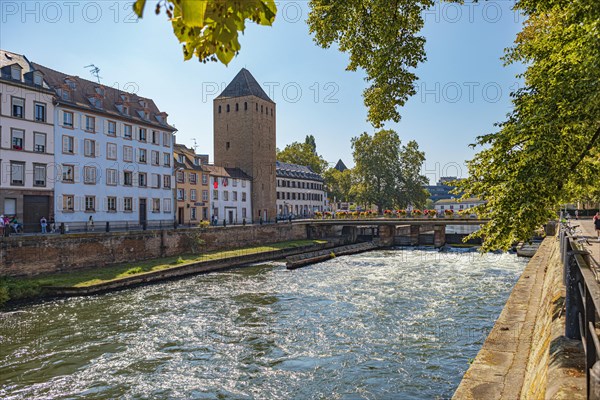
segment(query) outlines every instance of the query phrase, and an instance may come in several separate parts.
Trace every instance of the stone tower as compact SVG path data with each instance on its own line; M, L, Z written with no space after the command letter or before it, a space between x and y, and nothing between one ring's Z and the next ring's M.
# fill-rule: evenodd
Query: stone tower
M251 198L252 218L255 223L261 219L267 221L276 218L276 105L267 95L249 71L243 68L219 96L214 101L214 161L216 165L226 167L238 167L248 175L252 177L252 194Z

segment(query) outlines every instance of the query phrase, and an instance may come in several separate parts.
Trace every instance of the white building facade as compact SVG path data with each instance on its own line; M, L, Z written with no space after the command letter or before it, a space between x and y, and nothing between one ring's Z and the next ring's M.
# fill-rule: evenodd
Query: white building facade
M477 198L460 199L455 198L451 199L441 199L434 203L435 211L436 209L437 214L444 214L446 210L451 210L455 213L458 213L462 211L468 210L474 207L485 203L486 202Z
M252 206L251 202L252 184L252 179L239 168L227 168L215 166L206 166L210 172L210 178L211 192L210 201L212 213L211 220L216 218L218 224L222 225L224 221L228 224L249 224L253 222L252 217Z
M327 196L325 191L323 178L308 167L295 164L285 163L277 161L276 166L277 192L276 200L278 217L285 218L289 216L305 218L312 217L316 211L322 212L327 210Z
M54 117L53 94L45 81L43 72L37 70L24 56L0 50L0 177L0 213L10 217L15 217L29 232L38 231L40 227L39 222L42 217L49 218L53 202L54 176Z
M85 223L91 219L96 223L108 222L146 225L159 223L172 224L174 217L174 179L172 155L175 129L166 122L166 114L159 111L152 100L65 74L34 64L43 71L49 84L56 92L54 115L54 148L56 172L54 214L57 223Z

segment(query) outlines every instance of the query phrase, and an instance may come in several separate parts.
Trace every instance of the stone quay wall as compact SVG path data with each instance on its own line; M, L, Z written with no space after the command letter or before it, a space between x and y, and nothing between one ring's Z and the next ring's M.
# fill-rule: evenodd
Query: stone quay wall
M102 267L127 262L133 262L192 253L224 250L284 241L307 239L306 225L283 223L280 224L222 227L180 229L174 230L73 234L61 235L15 236L0 239L0 277L30 276L46 273L64 272L94 267Z

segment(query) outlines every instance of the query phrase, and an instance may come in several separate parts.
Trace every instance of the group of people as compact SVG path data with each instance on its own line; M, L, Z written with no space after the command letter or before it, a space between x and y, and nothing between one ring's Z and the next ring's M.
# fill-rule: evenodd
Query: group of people
M17 220L16 216L8 217L10 216L0 215L0 236L8 236L12 233L22 233L23 227L21 223Z

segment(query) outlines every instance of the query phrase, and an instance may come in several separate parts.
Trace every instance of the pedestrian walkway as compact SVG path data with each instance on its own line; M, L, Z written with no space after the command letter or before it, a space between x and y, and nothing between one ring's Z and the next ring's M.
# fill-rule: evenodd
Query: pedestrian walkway
M592 218L588 219L570 220L573 226L579 225L576 229L580 230L587 239L589 243L583 242L583 246L585 250L589 251L591 256L595 263L596 268L600 268L600 243L596 234L594 224Z

